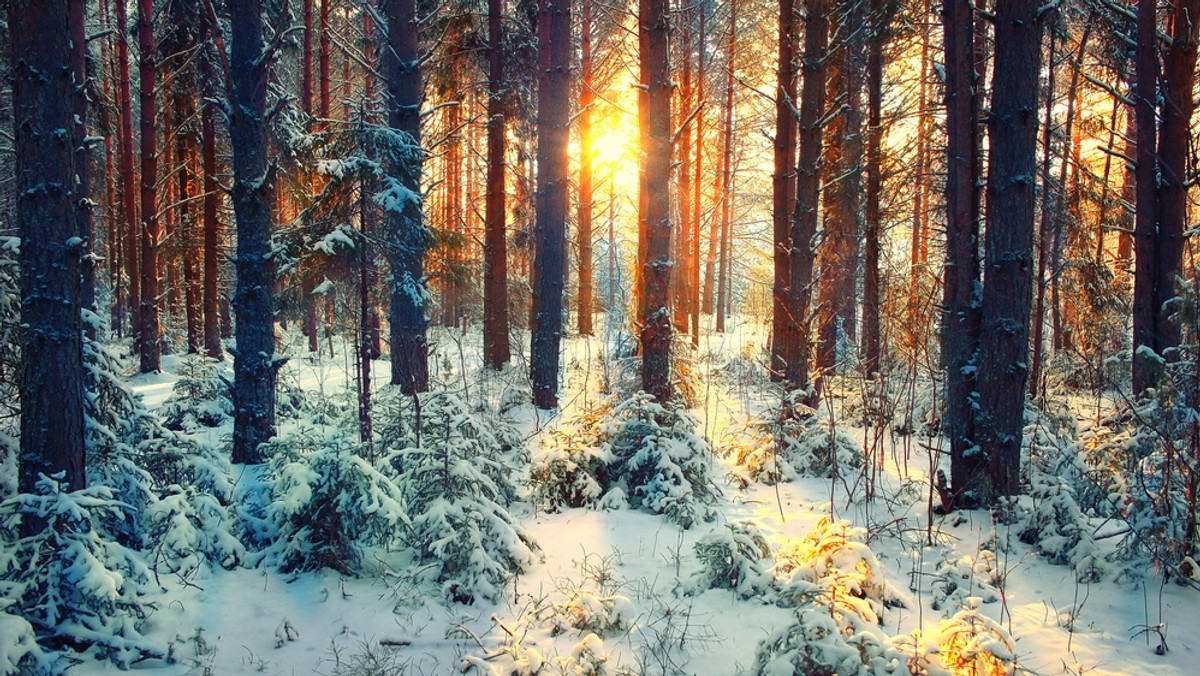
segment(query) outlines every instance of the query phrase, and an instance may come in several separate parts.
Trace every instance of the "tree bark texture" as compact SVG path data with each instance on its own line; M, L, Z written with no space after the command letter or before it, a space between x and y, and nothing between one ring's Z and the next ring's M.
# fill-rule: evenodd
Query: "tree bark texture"
M1042 12L1040 0L1005 0L996 6L994 68L989 136L990 153L987 186L985 265L978 364L978 404L976 436L985 471L972 477L974 491L981 504L992 505L999 496L1015 494L1019 489L1019 471L1028 358L1033 266L1032 254L1034 233L1038 82L1041 63Z
M807 7L803 64L803 85L798 126L799 157L796 173L795 209L791 228L790 247L787 330L796 340L795 351L787 354L787 387L794 392L810 388L808 362L811 345L811 329L807 320L811 298L815 239L818 221L822 170L822 119L825 113L827 58L830 4L828 0L813 0ZM810 391L807 397L808 403L814 404L818 393Z
M795 111L801 104L797 101L796 50L796 0L779 0L778 56L778 78L775 109L776 117L773 157L774 161L772 189L773 261L771 378L777 381L783 379L800 357L797 327L801 321L789 316L792 306L790 288L790 261L792 257L792 220L796 213L796 147L797 123Z
M231 36L230 71L232 86L231 114L228 118L234 169L232 197L237 229L236 285L233 303L236 339L233 398L235 412L232 459L236 463L260 463L263 459L258 447L275 434L275 384L277 368L274 344L274 313L275 265L272 252L273 171L267 157L268 135L265 114L270 57L265 53L263 7L261 0L234 0L229 4Z
M645 93L641 98L645 142L645 168L640 193L645 208L641 211L644 255L641 262L644 283L640 306L643 390L664 405L671 397L670 353L672 330L669 302L669 283L672 266L670 204L669 194L672 154L671 82L668 43L670 29L668 0L639 0L639 30L643 39L640 46L640 80Z
M533 302L531 312L531 342L530 363L534 404L541 409L556 408L557 402L563 320L569 168L568 159L571 38L571 0L539 0L538 28L539 36L538 62L537 163Z
M408 152L394 163L389 172L406 192L401 208L388 211L388 253L391 270L390 299L391 381L407 395L428 390L428 358L426 300L424 265L430 237L424 223L419 195L423 158L420 109L422 98L422 87L414 0L387 0L384 11L388 27L388 48L383 51L384 72L387 82L388 124L396 132L403 135L409 143Z
M141 229L140 246L141 302L140 307L141 335L140 369L143 374L160 371L161 344L158 299L159 295L158 248L160 237L160 227L157 204L157 176L158 154L156 125L157 103L157 64L154 41L152 0L138 0L138 30L140 91L139 98L141 135L140 141L141 169Z
M71 36L83 13L68 11L69 0L13 0L8 4L15 156L15 219L20 238L22 367L20 383L21 412L18 490L31 494L41 474L65 473L63 480L71 491L86 484L84 433L84 370L82 354L81 291L82 258L88 251L78 232L79 200L87 196L86 184L77 182L74 122L75 73L71 67Z
M484 363L492 368L501 369L510 360L507 251L505 131L506 127L504 59L503 0L488 0L489 50L489 73L487 139L487 168L485 210L484 275Z
M945 191L947 225L945 261L943 275L943 314L941 326L942 357L946 374L945 408L943 418L950 443L951 465L951 488L957 495L970 488L973 477L982 472L982 458L975 450L975 410L972 404L975 388L975 361L979 337L978 286L980 282L979 239L979 174L977 60L971 3L967 0L944 0L942 7L946 72L945 96L947 145L946 150L947 177Z

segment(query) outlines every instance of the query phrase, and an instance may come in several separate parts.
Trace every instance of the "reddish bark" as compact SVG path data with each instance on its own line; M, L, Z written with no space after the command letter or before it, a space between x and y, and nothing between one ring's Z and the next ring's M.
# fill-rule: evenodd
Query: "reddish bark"
M158 248L160 237L160 228L157 203L157 175L158 155L156 122L157 106L157 64L154 42L152 0L138 0L138 22L140 87L139 100L141 135L140 144L141 166L141 235L140 242L141 300L140 308L141 328L141 349L140 370L144 373L159 371L161 353L158 298L159 294Z
M773 260L774 264L771 378L778 381L797 368L797 362L804 358L800 349L799 326L804 319L790 316L795 306L792 298L790 265L792 257L793 218L797 215L796 143L797 125L795 110L798 106L796 74L796 0L779 0L778 56L778 81L776 89L774 156L774 171L772 181Z
M640 307L642 363L642 389L664 405L671 398L670 349L672 331L669 303L669 282L672 264L669 186L672 160L671 87L668 44L669 22L669 3L665 0L639 0L639 31L643 39L640 46L640 78L644 91L639 108L643 121L645 168L639 192L645 207L641 212L644 255L640 261L644 284Z

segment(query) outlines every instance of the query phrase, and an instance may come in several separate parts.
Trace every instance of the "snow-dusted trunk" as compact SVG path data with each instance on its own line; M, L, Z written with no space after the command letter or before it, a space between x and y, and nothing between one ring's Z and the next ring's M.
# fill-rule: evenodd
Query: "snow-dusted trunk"
M946 72L945 97L947 141L946 149L947 177L945 188L946 214L946 255L943 282L943 314L941 328L941 346L946 375L944 420L951 451L951 488L958 491L969 485L971 477L981 471L980 456L969 452L974 443L974 412L971 393L975 390L974 361L979 332L979 318L976 294L979 277L978 241L979 192L977 186L979 167L977 132L978 109L975 34L970 0L944 0L942 8Z
M670 354L672 331L669 303L669 283L672 264L669 190L672 158L671 89L668 42L669 25L669 3L665 0L639 0L641 84L645 89L640 101L644 140L645 167L640 193L644 208L641 213L644 256L641 261L643 284L641 306L642 388L664 405L671 397Z
M497 370L510 361L511 356L509 334L506 207L505 128L503 0L488 0L489 50L489 67L487 141L487 167L485 213L484 273L484 363Z
M236 269L237 277L233 304L236 338L233 397L235 412L232 459L238 463L257 463L263 461L258 447L275 433L275 383L277 368L274 345L273 296L275 285L275 267L272 255L272 232L273 178L267 155L266 96L270 60L265 52L262 0L236 0L230 3L232 100L228 119L233 153L234 178L232 195L237 231Z
M384 8L388 31L388 48L383 50L384 72L387 82L388 125L405 136L412 147L389 168L389 174L411 196L387 211L387 245L391 270L390 291L391 381L407 394L426 391L428 387L428 365L426 301L424 262L429 236L424 224L419 195L423 156L420 146L420 108L422 93L414 0L386 0Z
M985 470L968 478L981 504L992 505L999 496L1015 494L1019 489L1019 469L1028 356L1033 267L1032 255L1035 207L1036 146L1038 119L1036 113L1043 19L1040 0L1005 0L996 6L994 71L989 129L989 169L987 182L985 255L987 273L983 290L977 378L978 400L976 439Z
M86 185L77 182L74 107L74 74L71 63L72 22L82 20L82 13L68 11L69 0L14 0L8 4L15 152L15 219L20 239L22 350L19 491L31 494L40 475L64 471L66 484L74 490L85 486L83 388L84 376L81 333L81 258L88 252L78 232L79 200L86 196Z
M842 112L829 121L826 160L831 164L829 175L836 177L825 189L826 202L818 293L818 341L815 347L816 391L821 391L820 380L831 374L836 367L839 333L854 337L852 328L855 312L856 264L862 217L862 160L863 156L861 94L864 72L863 66L862 31L857 30L863 19L857 0L842 1L837 9L838 26L834 33L843 36L829 58L831 95L842 102Z
M826 63L829 27L829 0L814 0L808 5L805 23L805 41L803 59L803 87L798 125L799 160L796 170L796 196L789 243L790 249L787 318L789 332L796 344L792 351L787 353L786 376L788 390L801 390L809 387L808 357L810 353L811 333L808 320L814 259L813 242L817 230L821 177L822 131L821 124L826 98ZM816 392L810 392L810 403L815 401Z
M76 159L76 171L80 187L80 198L77 202L77 232L90 252L96 241L93 230L93 203L88 192L91 157L90 142L87 138L88 130L87 75L85 61L87 46L85 31L86 0L69 0L71 43L71 68L75 86L72 98L74 124L72 128ZM85 310L96 312L96 275L94 259L90 254L81 258L81 305ZM90 321L84 323L84 329L89 339L96 339L96 324Z
M795 321L789 321L791 277L790 273L792 222L796 209L796 146L797 122L794 110L798 109L796 66L796 0L779 0L778 52L778 79L776 91L774 153L774 170L772 182L773 263L774 271L772 294L772 352L770 372L772 380L782 380L788 372L790 364L797 360L799 345Z
M160 370L160 328L158 312L159 281L158 272L158 248L160 233L157 203L157 172L158 156L156 123L157 67L154 40L152 0L138 0L138 31L140 91L139 99L141 135L140 142L141 175L140 179L141 197L140 269L141 275L140 331L141 339L140 369L143 374Z
M533 302L531 316L531 345L530 362L534 404L541 409L556 408L560 362L559 353L562 338L566 251L566 224L568 213L569 158L567 153L569 137L571 34L570 26L571 0L539 0L538 13L539 45L538 49L537 178Z

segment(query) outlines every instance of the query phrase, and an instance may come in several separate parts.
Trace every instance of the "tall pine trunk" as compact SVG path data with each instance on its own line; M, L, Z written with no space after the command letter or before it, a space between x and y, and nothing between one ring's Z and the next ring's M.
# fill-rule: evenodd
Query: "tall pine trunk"
M640 311L642 357L642 389L664 405L671 398L670 353L672 330L669 303L669 283L672 265L669 187L672 161L671 88L668 41L669 27L669 3L665 0L639 0L640 60L640 79L644 94L640 98L639 110L643 126L645 165L639 193L644 209L640 212L643 256L640 262L643 282Z
M428 348L426 335L427 321L425 310L424 260L429 241L419 200L423 155L421 146L420 113L422 89L414 0L386 0L384 9L388 30L388 48L383 52L384 69L387 85L388 124L410 147L389 169L391 178L403 192L404 199L387 213L388 222L387 245L392 276L390 294L391 381L407 395L428 390ZM326 79L322 77L322 106L327 105Z
M1035 209L1036 144L1038 127L1037 102L1043 16L1040 0L1004 0L996 5L994 68L989 133L989 169L987 182L985 259L986 271L982 300L977 387L979 391L976 436L985 471L974 476L973 488L982 505L993 505L999 496L1015 494L1019 489L1019 470L1028 357L1033 267L1032 257Z
M721 168L719 178L718 198L720 202L720 222L714 232L710 232L710 242L704 298L705 312L716 312L715 331L724 332L725 276L727 252L726 247L726 234L730 228L731 206L733 110L733 88L737 46L737 20L738 0L732 0L729 5L727 56L723 114L724 118L722 135ZM717 307L713 307L714 281L718 277L720 281L716 292ZM714 256L714 251L719 248L720 256ZM718 269L714 271L714 261Z
M119 108L118 165L120 174L122 214L125 224L122 243L130 313L131 331L133 338L134 351L140 353L142 348L141 297L141 283L139 271L140 225L137 216L135 194L135 179L133 154L132 109L128 40L127 3L120 0L115 0L118 36L117 45L117 71Z
M61 130L74 130L77 122L74 118L75 73L71 67L71 34L78 34L82 12L69 11L69 0L13 0L8 5L15 157L15 220L20 239L22 369L19 389L21 410L18 490L32 494L40 476L63 472L67 489L85 487L84 407L81 309L81 258L88 253L78 231L79 201L87 196L87 185L77 181L75 133L63 134ZM24 530L35 530L36 524L25 521Z
M201 114L201 148L204 196L202 203L203 235L203 270L202 295L204 343L205 355L212 359L224 360L222 338L219 287L219 250L221 242L218 214L220 197L217 176L215 111L212 103L204 102ZM212 49L213 30L209 23L210 18L207 12L201 11L203 52L200 56L200 78L205 87L210 87L215 76Z
M230 5L231 49L232 113L228 118L233 155L233 183L232 198L237 227L236 284L233 305L236 337L233 398L235 412L232 459L236 463L259 463L263 460L259 447L275 434L275 382L277 370L274 342L274 309L275 269L272 255L272 215L274 174L267 157L268 135L265 114L270 55L265 53L262 0L234 0Z
M958 495L972 486L972 478L982 471L982 457L972 451L975 441L975 411L971 402L976 380L973 363L978 345L980 316L975 297L981 274L978 250L980 196L978 189L980 166L977 125L979 112L977 89L978 67L971 2L967 0L944 0L942 7L946 72L945 97L946 119L946 248L943 278L943 313L941 327L942 356L946 379L944 422L950 445L952 490Z
M504 59L503 0L488 0L489 50L489 74L487 138L487 168L485 210L484 275L484 363L492 368L501 369L510 359L507 242L506 211L506 151L505 134L506 128Z
M821 188L822 120L825 113L829 0L813 0L807 7L803 64L803 86L798 127L799 157L797 168L795 211L791 227L789 273L788 331L797 338L797 350L787 358L787 388L793 391L809 388L808 357L811 345L811 330L807 319L810 304L814 256L813 246L817 228ZM814 404L819 393L812 389L807 396L808 403Z
M153 0L139 0L138 27L140 89L139 97L141 136L140 143L141 165L141 233L140 244L141 300L140 308L141 328L140 370L144 373L160 371L161 348L158 298L159 294L158 247L160 239L160 225L157 210L157 172L158 156L156 118L157 61L155 51L152 10Z
M796 144L797 124L795 110L801 105L797 101L796 62L796 0L779 0L778 52L778 78L775 108L774 171L772 181L773 258L774 276L772 295L772 341L771 380L781 380L796 367L795 362L801 359L797 329L799 322L791 316L792 304L790 264L792 256L792 220L796 212Z
M1158 194L1158 161L1156 112L1158 65L1156 46L1157 26L1157 0L1139 0L1137 22L1137 45L1135 51L1135 76L1134 99L1137 134L1135 171L1136 197L1134 247L1135 269L1132 317L1134 355L1132 367L1132 385L1135 396L1155 385L1153 359L1143 355L1142 350L1158 351L1156 318L1158 314L1155 272L1157 260Z
M565 272L566 226L568 203L569 78L571 41L570 18L571 0L538 0L538 59L539 71L537 127L537 203L536 207L533 302L531 312L531 345L530 362L534 405L542 409L556 408L557 404Z
M886 16L883 0L871 0L871 31L868 50L866 79L868 103L868 114L866 136L866 185L864 215L865 220L863 310L861 344L864 371L870 379L881 372L880 297L880 256L882 169L882 80L884 61L883 50L890 21L890 14Z

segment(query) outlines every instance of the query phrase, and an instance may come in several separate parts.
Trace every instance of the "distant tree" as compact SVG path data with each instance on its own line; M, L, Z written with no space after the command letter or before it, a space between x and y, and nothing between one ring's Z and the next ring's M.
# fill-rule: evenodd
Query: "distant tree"
M74 99L77 84L72 63L72 35L81 33L82 12L70 11L71 0L12 0L8 5L15 153L15 219L20 242L22 347L20 445L18 489L32 494L40 476L64 472L64 481L71 490L85 487L85 470L81 296L82 259L89 251L78 230L79 201L87 198L87 187L76 172L76 125Z
M539 64L537 129L537 191L530 362L534 404L541 409L556 408L560 365L560 349L563 327L563 294L565 282L566 228L568 201L570 74L571 38L571 0L539 0L538 26Z

